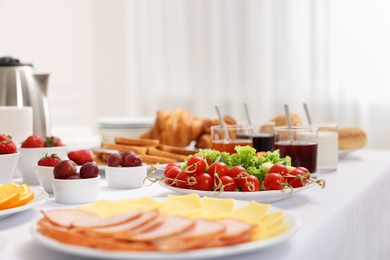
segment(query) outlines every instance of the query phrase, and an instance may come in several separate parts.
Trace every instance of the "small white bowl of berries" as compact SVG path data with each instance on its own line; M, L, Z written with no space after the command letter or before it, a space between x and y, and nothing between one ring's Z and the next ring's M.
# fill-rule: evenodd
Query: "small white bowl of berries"
M53 172L54 177L53 182L53 191L56 201L63 204L79 204L92 202L98 199L100 188L100 180L99 169L96 163L92 161L92 156L89 161L82 164L79 171L76 163L72 160L63 160L54 167Z
M25 183L32 185L38 185L40 184L34 168L38 160L47 154L56 154L60 159L65 159L67 154L68 150L67 146L63 144L60 138L53 136L47 137L44 139L37 135L30 135L26 140L22 142L20 150L20 158L18 163L18 167Z
M12 181L14 174L15 170L16 170L20 154L21 153L17 152L17 148L12 139L9 135L1 134L0 135L0 183L9 183Z
M60 158L55 154L45 154L37 163L35 166L35 172L38 179L39 183L44 189L47 193L53 193L52 183L53 183L54 176L53 171L55 166L63 160Z
M122 153L111 153L107 159L107 165L105 171L106 178L108 186L112 188L121 189L131 189L143 187L145 178L147 174L147 166L142 164L142 159L134 152L129 150Z

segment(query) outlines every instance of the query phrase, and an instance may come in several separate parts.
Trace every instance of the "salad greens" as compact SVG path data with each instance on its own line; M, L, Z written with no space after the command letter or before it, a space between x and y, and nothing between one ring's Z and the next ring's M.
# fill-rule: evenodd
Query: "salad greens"
M286 166L291 166L291 158L287 156L281 159L279 149L272 152L268 151L265 155L257 155L255 148L248 146L239 146L239 145L235 147L236 153L230 154L226 152L222 152L210 149L200 149L197 155L203 157L208 161L208 166L215 162L223 162L228 165L229 170L231 167L239 165L244 167L250 175L254 175L261 181L263 180L266 174L266 170L263 164L271 163L274 164L282 164Z

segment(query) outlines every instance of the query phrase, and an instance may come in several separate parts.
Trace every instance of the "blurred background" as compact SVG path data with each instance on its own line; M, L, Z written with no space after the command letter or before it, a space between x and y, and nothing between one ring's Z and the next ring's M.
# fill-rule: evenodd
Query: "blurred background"
M390 107L390 96L387 90L390 84L390 37L388 30L390 23L389 9L390 3L384 0L329 0L115 0L0 0L0 56L12 56L33 64L36 72L50 72L49 99L54 134L75 133L80 134L97 133L97 119L104 117L154 117L158 109L171 110L181 108L199 117L215 117L214 105L219 104L222 111L240 120L245 120L243 103L247 103L253 120L266 121L283 112L283 104L289 104L291 112L297 113L305 120L302 102L308 103L314 122L334 121L341 126L358 126L368 133L368 147L390 148L390 139L385 137L390 130L387 113Z

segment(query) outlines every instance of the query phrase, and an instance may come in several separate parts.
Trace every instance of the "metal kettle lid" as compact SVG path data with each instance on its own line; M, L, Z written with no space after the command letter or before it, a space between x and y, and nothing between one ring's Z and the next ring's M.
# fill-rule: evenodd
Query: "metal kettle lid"
M32 64L25 63L21 63L18 59L7 56L8 57L1 57L0 60L0 67L20 66L32 66Z

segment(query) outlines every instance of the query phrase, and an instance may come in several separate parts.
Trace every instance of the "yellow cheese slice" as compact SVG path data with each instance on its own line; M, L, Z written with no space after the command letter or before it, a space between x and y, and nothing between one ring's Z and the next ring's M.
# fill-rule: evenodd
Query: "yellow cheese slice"
M124 207L120 204L120 203L109 200L100 200L95 202L77 207L77 209L78 209L90 212L98 215L104 217L121 214L130 210Z
M283 210L278 210L278 211L271 213L265 216L264 217L261 221L261 223L264 229L269 229L284 223L285 213Z
M203 206L202 201L199 196L200 195L194 194L190 194L186 195L168 195L160 210L163 213L171 215L177 215L189 217L193 215L195 215L200 214L203 210Z
M122 205L127 208L134 209L139 209L147 211L161 207L162 203L158 201L151 197L142 197L138 198L128 199L123 199L118 202L121 206Z
M270 208L270 204L263 204L253 201L251 201L251 202L240 208L235 210L233 213L234 217L252 224L259 224L261 221L267 214Z
M259 232L255 232L252 236L252 240L258 240L271 238L284 233L285 232L289 229L289 225L286 223L284 222L276 226L274 226L270 229L266 230L262 230Z

